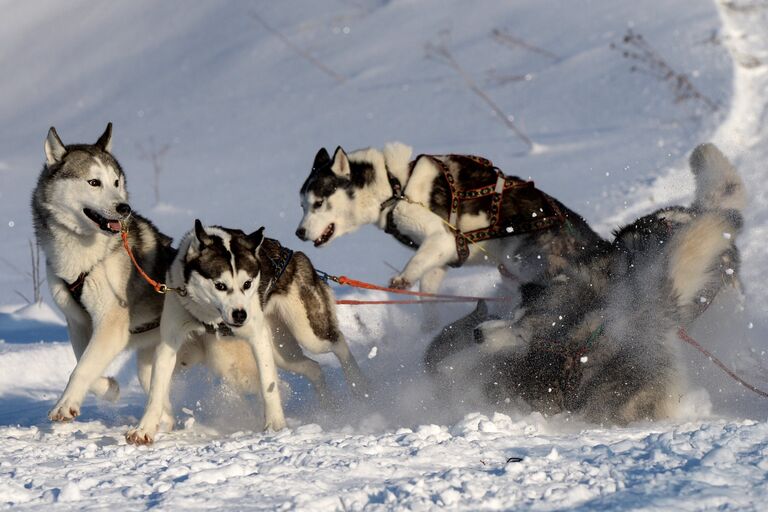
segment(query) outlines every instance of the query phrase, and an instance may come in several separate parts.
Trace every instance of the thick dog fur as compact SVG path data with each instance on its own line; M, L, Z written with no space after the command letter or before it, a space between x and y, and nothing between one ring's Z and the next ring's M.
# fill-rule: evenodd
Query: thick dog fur
M257 369L251 373L253 379L258 379L259 392L265 403L265 428L277 430L286 426L278 388L277 367L304 375L312 382L321 400L329 400L323 373L318 363L304 355L302 348L314 353L333 352L339 360L348 382L355 394L362 395L367 391L365 381L337 324L334 298L328 285L319 278L307 257L298 251L288 259L277 241L263 238L262 229L248 235L241 231L217 227L205 227L197 220L195 229L184 237L167 276L168 285L185 290L185 294L170 294L166 296L161 323L162 343L157 350L152 372L152 381L146 411L139 425L125 434L129 443L151 444L162 422L163 410L169 408L169 386L178 351L190 338L226 344L228 333L247 341L253 352Z
M119 390L115 380L101 376L109 364L122 350L130 347L139 349L139 376L143 385L148 385L150 352L159 340L159 330L155 328L139 334L131 334L160 319L162 299L134 272L130 261L121 246L119 220L127 225L136 256L149 273L162 276L173 256L170 238L163 235L146 219L131 213L123 171L111 152L111 123L95 144L64 145L52 127L45 141L46 162L32 196L32 209L37 240L46 255L47 279L54 299L66 318L71 341L78 363L63 394L49 414L50 419L57 421L71 420L79 414L81 404L88 390L101 397L116 400ZM80 275L85 278L77 285Z
M438 368L445 376L462 358L472 361L464 376L484 388L487 397L496 404L525 403L539 411L550 413L566 411L578 413L590 421L622 424L637 420L666 418L673 414L682 388L682 369L678 366L676 329L689 326L706 308L723 285L737 285L738 253L734 243L741 226L741 210L745 204L745 188L732 166L714 145L708 144L697 147L691 158L691 167L697 179L697 196L691 208L676 207L663 209L646 216L617 231L611 246L595 246L585 258L552 276L545 285L529 284L523 287L523 304L514 319L481 323L473 335L480 344L473 352L466 339L472 336L465 328L452 343L464 352L440 353L441 358L433 358L434 349L427 350L427 368ZM438 337L435 342L445 346L445 340Z
M164 276L176 252L171 246L171 239L158 231L151 222L130 210L124 172L111 152L111 123L95 144L64 145L53 127L45 140L46 162L32 196L32 209L37 240L46 255L47 278L54 300L65 316L71 341L78 363L62 396L48 415L52 421L68 421L77 416L87 390L102 398L116 401L120 388L115 379L100 376L123 349L136 349L139 381L148 392L155 347L161 342L158 325L164 301L136 272L121 243L119 220L128 228L130 245L137 259L146 272L153 276ZM183 348L179 358L179 368L204 362L235 389L244 393L253 392L254 387L250 381L255 362L239 355L244 345L243 340L220 347L215 340L194 340ZM161 421L167 427L173 426L169 408L163 411Z
M486 183L491 170L466 162L459 164L451 155L420 157L411 163L412 148L399 143L390 143L382 150L368 148L347 154L341 147L337 148L332 159L324 148L317 153L312 170L300 191L304 214L296 233L301 240L313 240L315 246L324 246L332 240L365 224L373 224L394 234L401 241L417 250L401 273L392 278L391 286L403 288L419 280L421 291L435 292L443 279L447 266L458 263L455 235L442 221L449 218L450 190L445 176L435 164L435 159L444 161L454 175L458 189L467 190ZM553 273L572 264L591 246L603 242L580 216L552 198L548 198L563 212L566 222L551 228L522 234L515 234L478 243L491 257L471 243L467 263L497 265L502 261L525 282L534 281L544 274ZM489 197L468 203L460 209L457 221L458 228L464 232L489 226ZM387 172L402 184L402 191L407 200L392 200L394 192ZM517 210L516 205L505 197L502 207L502 221Z

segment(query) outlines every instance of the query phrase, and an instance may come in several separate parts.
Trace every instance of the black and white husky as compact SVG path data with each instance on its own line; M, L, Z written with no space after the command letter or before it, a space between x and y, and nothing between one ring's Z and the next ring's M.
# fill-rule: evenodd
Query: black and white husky
M205 227L196 220L195 229L183 238L167 276L168 285L183 292L167 294L161 322L162 343L157 349L146 411L138 426L125 434L129 442L140 444L151 443L161 425L163 410L169 409L169 386L178 351L187 340L214 337L227 344L226 336L230 334L249 343L255 356L260 393L265 404L265 428L275 430L285 428L285 421L278 386L277 367L304 375L312 382L321 399L327 400L324 377L318 363L304 355L302 348L314 353L333 352L340 361L343 372L354 393L365 394L366 382L338 326L334 298L329 286L317 275L309 259L301 252L294 253L284 248L275 240L263 237L263 227L249 235L237 230L215 227Z
M98 396L112 400L117 398L120 389L114 379L101 376L107 367L121 351L129 347L138 348L139 376L141 383L148 386L153 350L159 339L158 324L162 308L162 299L136 274L120 240L121 223L128 227L131 245L146 271L156 275L163 275L172 258L171 239L163 235L147 220L131 212L123 170L111 153L111 122L96 143L64 145L55 130L51 128L45 141L46 161L32 196L32 208L36 237L46 256L47 279L54 300L66 317L71 343L78 361L63 394L48 415L54 421L70 421L79 414L82 401L89 390Z
M390 285L401 289L419 281L421 291L436 292L449 265L478 264L504 265L505 269L516 274L524 282L531 281L546 272L554 272L579 258L599 237L580 216L553 198L535 188L532 183L504 175L487 160L477 157L458 155L421 155L411 161L412 148L399 143L390 143L381 150L370 148L347 153L339 146L332 158L324 147L317 153L311 172L300 191L304 215L295 234L301 239L313 241L317 248L365 224L374 224L417 251L402 272L392 278ZM465 235L458 235L452 228L456 228Z
M513 319L481 321L472 334L464 321L456 322L456 329L445 329L428 350L425 363L443 386L452 381L480 384L487 396L498 405L523 402L542 412L578 412L591 421L620 424L641 419L659 419L674 416L684 380L678 350L682 343L677 338L678 328L687 328L707 307L722 287L731 284L738 287L738 252L734 242L742 224L741 212L746 202L744 185L735 169L715 146L707 143L695 149L689 161L698 185L693 206L664 208L639 219L616 232L614 242L595 245L584 259L548 278L545 285L523 285L523 303ZM489 319L480 308L471 315L471 323ZM452 372L461 367L463 375Z

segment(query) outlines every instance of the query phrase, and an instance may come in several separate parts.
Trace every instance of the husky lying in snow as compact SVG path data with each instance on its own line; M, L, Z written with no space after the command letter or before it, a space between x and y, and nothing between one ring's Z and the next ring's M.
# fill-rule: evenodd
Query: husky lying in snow
M451 368L461 367L466 379L480 383L493 403L525 403L542 412L576 411L590 421L619 423L668 417L675 409L682 384L677 352L680 342L676 336L678 328L687 326L702 313L725 284L737 285L738 260L735 238L741 226L741 211L745 205L745 189L735 169L715 146L707 143L695 149L689 161L697 183L696 198L692 206L660 209L617 231L615 240L590 247L588 257L552 276L547 285L523 285L523 303L515 319L481 322L474 333L478 351L460 350L470 346L473 335L462 320L452 329L445 329L428 350L425 364L440 376L441 385L454 380ZM471 314L474 323L484 318L482 309Z
M278 387L277 367L304 375L312 382L321 399L327 400L324 377L319 365L302 353L302 347L314 353L333 352L340 361L346 378L355 394L365 394L366 383L337 324L334 298L329 286L317 276L311 262L303 253L287 251L275 240L262 237L263 228L247 235L241 231L217 227L204 227L196 220L195 229L184 237L167 276L168 285L185 291L166 295L161 322L162 342L158 348L152 371L152 379L146 411L139 425L125 435L129 442L139 444L151 443L161 424L163 410L169 409L169 386L178 350L189 337L218 337L232 334L249 342L259 371L254 372L265 407L265 428L277 430L286 427Z
M63 394L49 414L51 421L68 421L78 416L83 399L89 390L99 397L114 401L119 396L119 386L115 379L101 376L106 368L123 349L137 349L138 378L144 389L148 391L155 347L161 342L159 324L164 300L135 271L121 244L120 233L122 223L128 228L130 245L142 267L151 275L164 276L175 254L170 238L162 234L146 219L132 212L128 202L125 177L121 166L111 153L112 127L111 122L95 144L64 145L53 127L45 140L46 162L32 196L32 209L37 239L46 256L47 278L53 298L66 317L69 335L78 363ZM179 367L204 362L240 392L252 392L253 387L247 379L256 363L243 356L244 341L220 347L211 341L204 344L197 340L183 347L179 359ZM173 424L170 408L162 412L162 422Z
M374 224L417 251L402 272L391 279L391 287L406 288L419 280L421 291L436 292L449 265L457 266L465 263L499 265L500 261L526 283L545 273L554 273L573 264L589 247L601 239L579 215L526 182L514 177L505 177L488 161L478 157L455 155L421 155L411 162L412 148L399 143L390 143L381 151L373 148L347 153L339 146L332 159L324 147L317 153L311 172L300 191L304 215L295 234L301 239L313 241L316 247L324 246L334 239L365 224ZM446 221L477 242L473 243L453 232Z

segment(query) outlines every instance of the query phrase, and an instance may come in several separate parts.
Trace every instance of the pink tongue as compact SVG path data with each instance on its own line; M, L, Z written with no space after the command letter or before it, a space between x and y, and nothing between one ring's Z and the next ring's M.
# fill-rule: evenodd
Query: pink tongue
M108 221L107 226L108 226L110 230L117 232L121 231L121 225L119 221L115 220L110 220L112 221Z

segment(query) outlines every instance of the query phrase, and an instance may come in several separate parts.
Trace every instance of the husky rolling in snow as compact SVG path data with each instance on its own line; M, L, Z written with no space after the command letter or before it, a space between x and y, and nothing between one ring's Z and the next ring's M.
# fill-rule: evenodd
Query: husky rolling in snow
M539 411L553 413L568 411L582 414L587 420L623 424L634 420L667 418L674 413L682 389L683 371L679 364L677 330L688 326L703 312L721 288L729 284L737 286L738 252L734 240L741 227L741 211L745 205L745 188L735 169L715 146L707 143L695 149L689 161L697 183L696 198L692 206L660 209L617 231L613 243L596 246L585 259L551 277L546 285L524 285L523 300L517 319L480 323L474 334L480 350L462 350L471 345L472 334L461 328L449 341L456 349L433 358L434 350L426 352L429 366L449 375L452 361L474 358L466 375L484 388L487 396L497 403L525 403ZM438 338L434 342L446 346L446 340Z
M161 423L163 411L169 408L169 386L178 350L189 337L214 337L232 335L248 341L256 359L261 394L265 405L265 428L277 430L286 426L278 388L277 367L304 375L312 382L321 399L327 400L324 377L319 364L303 354L302 347L314 353L333 352L340 361L342 369L353 391L359 395L365 393L365 381L337 324L334 299L329 286L318 277L308 258L303 253L286 250L275 240L263 237L263 228L247 235L241 231L217 227L205 227L196 220L195 229L184 237L167 276L168 284L185 292L166 295L161 323L162 343L157 349L147 407L139 426L126 434L128 441L137 444L152 443Z
M82 401L89 390L99 397L116 400L119 390L116 380L101 376L107 367L121 351L131 346L138 349L139 376L143 385L148 385L153 349L159 340L158 324L162 308L162 297L156 293L137 275L121 245L121 222L128 226L131 245L145 269L155 275L163 275L174 254L170 239L162 234L147 220L131 212L128 200L124 173L111 152L111 128L111 122L95 144L64 145L53 127L45 140L46 162L32 196L32 209L37 240L46 255L47 278L53 298L66 317L71 342L78 362L63 394L48 415L54 421L70 421L79 414Z
M498 265L503 262L505 269L517 273L523 282L534 280L545 272L554 272L574 261L594 243L601 240L581 217L528 182L504 175L487 160L477 157L457 155L421 155L411 162L412 148L399 143L390 143L382 150L369 148L347 154L340 146L331 157L324 147L317 153L311 172L300 191L304 215L295 234L301 239L313 241L316 247L324 246L336 238L365 224L376 225L416 251L401 273L392 278L390 286L404 289L419 281L422 292L436 292L449 265L458 266L464 263ZM455 233L449 224L457 228L462 234Z

